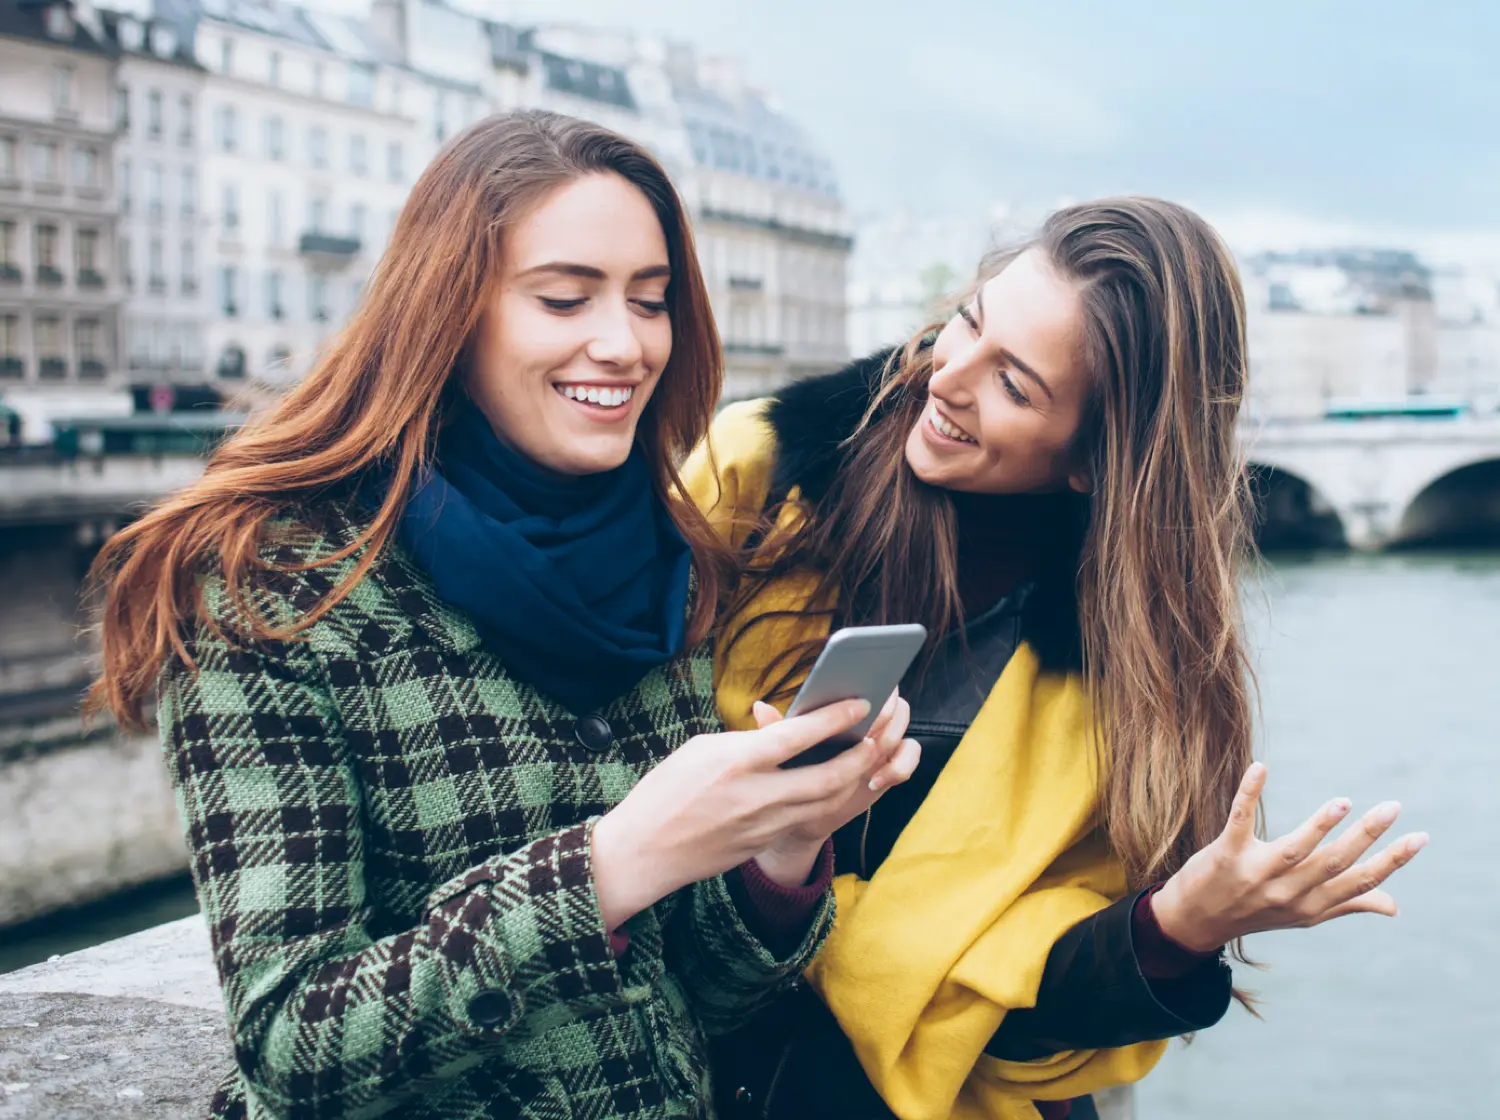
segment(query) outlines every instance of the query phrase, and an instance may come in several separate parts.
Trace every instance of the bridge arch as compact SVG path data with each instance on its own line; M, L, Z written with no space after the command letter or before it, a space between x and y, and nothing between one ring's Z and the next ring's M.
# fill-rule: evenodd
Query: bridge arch
M1348 544L1345 526L1335 506L1317 487L1300 473L1283 465L1252 460L1247 466L1248 480L1253 502L1253 528L1257 545L1264 550L1345 548Z
M1395 536L1395 543L1406 545L1500 546L1500 454L1454 466L1423 483L1403 505Z

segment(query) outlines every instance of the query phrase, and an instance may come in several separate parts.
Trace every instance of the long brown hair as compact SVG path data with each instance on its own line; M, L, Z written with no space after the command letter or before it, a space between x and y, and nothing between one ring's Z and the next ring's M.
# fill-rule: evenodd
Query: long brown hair
M1090 391L1074 454L1095 486L1075 576L1085 682L1093 707L1103 786L1103 822L1134 887L1167 877L1220 833L1252 751L1251 679L1244 654L1237 577L1250 552L1246 479L1234 430L1247 379L1244 298L1232 256L1208 224L1183 207L1150 198L1119 198L1072 206L1051 215L1034 241L986 257L969 297L1025 249L1038 249L1081 296ZM862 425L845 446L836 482L791 532L768 531L750 559L736 606L746 604L766 580L803 565L822 574L806 611L826 615L859 597L862 621L924 623L935 640L961 622L954 512L948 492L921 483L906 463L904 447L927 402L933 323L893 356ZM782 685L811 654L794 648L780 662Z
M317 366L263 418L240 431L215 451L202 477L111 538L95 561L90 583L102 594L102 672L90 695L93 707L110 709L122 725L139 729L163 665L174 655L191 664L184 631L202 615L201 578L217 566L237 604L245 607L247 579L267 565L261 554L268 522L344 492L371 470L389 474L392 482L373 517L350 545L314 563L333 563L361 553L349 576L288 630L277 630L252 610L251 639L289 636L325 615L363 577L391 540L415 478L429 458L460 366L499 268L505 233L556 187L586 175L617 174L643 191L663 226L672 274L667 295L673 335L672 353L637 431L663 501L681 488L675 465L707 431L722 385L722 353L684 207L660 164L638 144L592 123L545 112L527 111L484 119L453 139L416 182L360 309ZM724 554L707 522L691 504L670 499L672 515L694 551L699 589L688 633L697 641L709 630L723 577Z

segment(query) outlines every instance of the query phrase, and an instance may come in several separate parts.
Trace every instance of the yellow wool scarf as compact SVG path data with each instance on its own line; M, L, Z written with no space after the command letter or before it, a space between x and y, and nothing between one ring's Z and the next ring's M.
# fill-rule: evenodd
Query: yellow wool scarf
M1068 1052L1028 1063L998 1060L982 1053L1009 1009L1033 1007L1047 957L1056 940L1076 923L1126 894L1125 875L1097 829L1099 790L1087 743L1089 707L1079 676L1043 671L1032 648L1021 645L923 804L871 880L841 874L835 881L838 920L807 977L835 1015L877 1091L901 1120L1037 1120L1033 1100L1067 1099L1144 1077L1164 1053L1165 1043L1146 1043L1110 1050ZM683 470L685 488L727 540L740 545L768 498L777 445L760 401L725 409ZM826 636L826 620L769 618L716 658L717 693L722 715L731 728L753 728L750 706L761 695L761 672L778 652L807 637ZM749 617L804 605L816 580L802 573L774 582L720 631L730 635Z

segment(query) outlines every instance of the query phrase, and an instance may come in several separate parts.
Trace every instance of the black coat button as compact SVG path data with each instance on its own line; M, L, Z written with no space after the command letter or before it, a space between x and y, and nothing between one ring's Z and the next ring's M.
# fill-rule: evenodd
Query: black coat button
M584 748L594 753L602 753L608 750L613 742L613 731L608 722L596 713L580 718L575 725L575 737Z
M505 1021L510 1014L510 1001L505 992L498 990L484 990L472 997L467 1006L468 1016L473 1022L481 1026L493 1026Z

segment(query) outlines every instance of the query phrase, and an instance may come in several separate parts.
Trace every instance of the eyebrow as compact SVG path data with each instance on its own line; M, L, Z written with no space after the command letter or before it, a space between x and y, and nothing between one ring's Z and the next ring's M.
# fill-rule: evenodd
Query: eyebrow
M1037 371L1023 361L1012 352L1002 347L1000 352L1005 361L1034 382L1050 400L1054 399L1052 392L1046 382ZM982 329L985 319L983 300L983 285L976 292L975 300L978 311L978 320Z
M518 276L525 277L540 273L550 273L592 280L606 280L606 273L597 267L575 263L559 261L553 261L534 266L521 272ZM637 270L631 277L632 281L661 278L670 278L672 269L667 265L654 265Z

